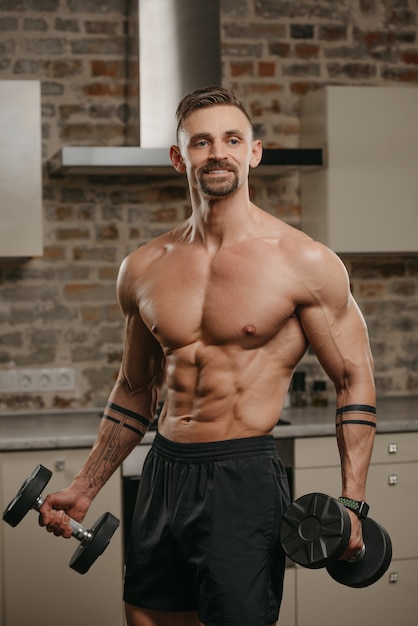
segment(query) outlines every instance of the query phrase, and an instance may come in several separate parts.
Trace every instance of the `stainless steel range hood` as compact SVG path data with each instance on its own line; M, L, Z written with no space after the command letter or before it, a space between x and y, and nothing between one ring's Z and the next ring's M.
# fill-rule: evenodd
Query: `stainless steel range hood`
M169 146L175 142L175 110L181 98L192 90L212 84L221 84L220 0L203 1L195 0L131 0L130 4L128 66L135 68L128 80L128 92L133 94L128 103L133 114L127 126L127 145L119 147L87 146L65 146L49 160L50 175L81 174L110 175L176 175L169 158ZM280 170L304 166L322 166L322 149L265 149L261 165L254 172L261 174L278 174Z

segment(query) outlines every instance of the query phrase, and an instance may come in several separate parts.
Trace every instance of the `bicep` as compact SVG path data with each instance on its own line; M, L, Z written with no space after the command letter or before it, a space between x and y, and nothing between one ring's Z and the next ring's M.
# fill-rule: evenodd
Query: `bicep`
M300 308L299 313L300 322L309 341L322 366L338 389L344 389L369 385L373 379L373 362L370 347L367 326L358 306L351 294L348 286L343 279L339 284L335 284L325 289L321 297L317 298L313 303Z

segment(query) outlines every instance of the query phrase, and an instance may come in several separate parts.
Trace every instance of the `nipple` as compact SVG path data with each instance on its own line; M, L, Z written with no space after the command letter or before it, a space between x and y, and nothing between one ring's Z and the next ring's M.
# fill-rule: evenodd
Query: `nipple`
M247 335L251 335L249 336L255 335L256 331L256 327L252 324L247 324L242 328L242 332Z
M156 324L152 324L151 329L151 330L153 334L157 334L158 332L158 326L157 328Z

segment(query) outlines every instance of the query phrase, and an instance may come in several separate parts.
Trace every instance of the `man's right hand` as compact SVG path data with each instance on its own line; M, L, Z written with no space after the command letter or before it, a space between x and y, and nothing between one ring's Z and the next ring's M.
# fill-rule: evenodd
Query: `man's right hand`
M40 526L45 527L47 531L52 533L57 536L68 538L72 536L72 530L70 524L70 517L81 523L83 520L89 508L91 502L87 497L82 496L70 487L69 488L47 495L40 509L39 522Z

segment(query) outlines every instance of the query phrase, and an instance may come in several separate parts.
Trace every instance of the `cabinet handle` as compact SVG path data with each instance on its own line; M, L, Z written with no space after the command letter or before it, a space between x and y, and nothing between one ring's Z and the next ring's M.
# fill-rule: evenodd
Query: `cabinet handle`
M65 460L59 460L55 461L55 471L59 472L64 471L66 467L66 463Z
M392 485L396 485L398 482L398 476L395 474L391 474L393 475L389 475L388 480L388 484L392 486Z
M398 444L396 443L389 443L388 446L388 450L389 454L396 454L398 450Z
M398 582L399 580L399 573L397 572L391 572L389 575L389 583L391 583L393 584Z

